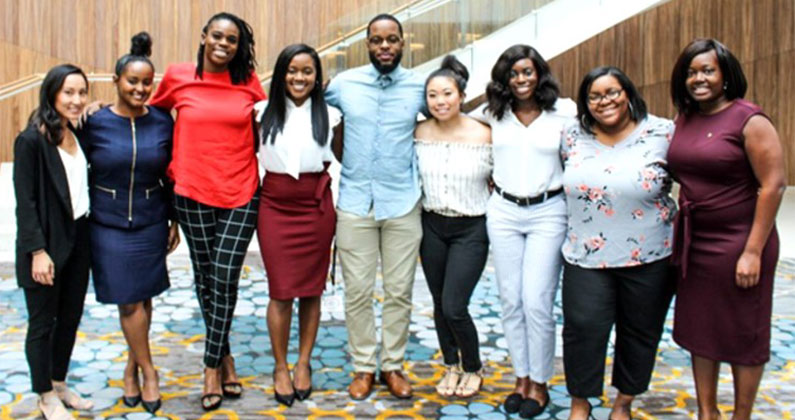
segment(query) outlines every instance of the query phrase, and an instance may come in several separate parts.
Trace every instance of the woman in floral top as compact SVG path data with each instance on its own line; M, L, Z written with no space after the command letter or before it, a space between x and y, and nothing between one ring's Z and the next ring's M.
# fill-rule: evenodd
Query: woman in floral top
M572 397L571 419L587 419L591 408L587 398L602 396L606 349L612 327L616 325L614 367L612 383L618 390L610 419L630 419L632 399L647 389L654 365L656 351L673 291L668 259L671 253L672 220L676 207L670 196L671 179L666 169L665 157L672 135L673 125L671 121L647 114L645 103L628 77L616 67L599 67L587 74L580 86L578 100L578 122L570 125L563 131L561 152L564 168L563 183L567 201L568 215L567 238L562 248L564 258L563 295L564 328L563 333L564 365L568 390Z

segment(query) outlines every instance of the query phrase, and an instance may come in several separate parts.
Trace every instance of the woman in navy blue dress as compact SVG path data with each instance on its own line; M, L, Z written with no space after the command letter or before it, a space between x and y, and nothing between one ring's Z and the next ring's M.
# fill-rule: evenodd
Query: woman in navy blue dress
M144 31L133 38L131 52L117 60L114 79L118 95L115 104L102 109L89 118L80 137L90 164L89 182L91 203L90 230L93 275L96 297L99 302L118 304L122 329L129 346L129 354L124 376L124 404L132 408L141 402L146 410L154 414L160 406L158 375L151 358L148 336L152 310L152 298L169 287L165 256L180 243L171 198L172 194L166 171L171 155L173 120L169 114L145 105L152 91L155 68L147 57L151 52L151 39ZM139 382L139 371L144 375L143 388Z

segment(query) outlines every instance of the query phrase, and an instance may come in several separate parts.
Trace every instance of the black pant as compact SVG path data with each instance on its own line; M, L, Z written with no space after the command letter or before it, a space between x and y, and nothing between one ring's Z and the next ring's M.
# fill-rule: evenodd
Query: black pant
M248 203L236 208L229 209L212 207L183 196L175 195L175 202L178 218L190 251L197 295L206 328L206 335L204 359L205 367L216 368L220 366L222 358L230 354L229 335L237 299L238 284L244 260L256 226L259 200L258 191Z
M589 269L565 263L562 290L564 322L563 333L563 351L566 382L570 395L581 398L602 396L606 352L611 330L615 322L616 330L612 383L620 392L629 395L637 395L647 390L654 366L657 349L674 290L673 271L666 260L625 268Z
M485 266L488 254L488 240L485 220L485 216L475 217L447 217L424 211L422 215L423 236L420 249L421 263L434 303L434 321L445 364L451 365L459 363L459 350L464 371L475 372L481 368L477 330L468 311L469 300Z
M28 318L28 328L26 336L25 351L31 374L32 391L36 393L44 393L52 390L52 381L65 381L79 323L82 316L88 282L90 263L90 245L87 219L83 217L76 221L76 236L73 250L66 262L54 272L54 286L38 286L24 289Z

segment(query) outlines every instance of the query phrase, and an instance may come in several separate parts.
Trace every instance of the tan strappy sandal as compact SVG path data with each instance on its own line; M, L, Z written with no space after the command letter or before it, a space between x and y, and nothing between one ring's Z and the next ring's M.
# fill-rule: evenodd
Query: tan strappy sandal
M58 397L66 407L78 410L90 410L94 407L94 403L90 400L83 398L78 394L68 388L64 382L53 382L53 387Z
M455 390L455 396L462 398L467 398L472 397L478 394L483 384L483 379L479 370L475 372L464 372Z
M446 368L445 374L437 385L436 390L439 395L443 397L449 397L454 395L461 375L461 371L458 365L451 365Z
M40 398L38 402L38 407L41 412L43 416L46 420L75 420L71 413L69 413L62 403L59 401L56 403L45 405Z

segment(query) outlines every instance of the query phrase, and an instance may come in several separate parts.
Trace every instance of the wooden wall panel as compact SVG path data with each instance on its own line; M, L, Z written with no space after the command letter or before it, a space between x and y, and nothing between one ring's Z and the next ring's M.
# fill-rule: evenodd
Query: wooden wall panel
M67 62L77 64L89 73L111 73L118 57L129 50L131 36L146 29L154 40L152 60L158 72L163 72L169 63L195 60L202 27L210 16L223 10L234 13L250 23L254 31L259 74L269 72L282 48L289 44L301 42L318 47L331 41L368 21L374 14L393 11L411 0L90 0L0 0L0 81L3 85L33 74L42 74L56 64ZM12 141L17 132L25 126L28 114L36 104L37 88L8 100L0 101L0 162L12 160ZM96 82L91 85L91 97L109 100L114 98L112 84L105 82ZM367 60L365 48L363 44L349 51L350 59L343 64L365 64Z
M625 21L550 60L553 71L561 82L563 95L574 98L584 74L597 65L611 64L623 69L639 88L652 113L671 118L675 115L669 94L670 73L681 50L696 37L710 37L720 39L740 60L749 83L749 89L746 98L760 105L771 117L778 130L785 152L789 184L795 184L795 82L792 75L795 64L795 0L673 0Z

